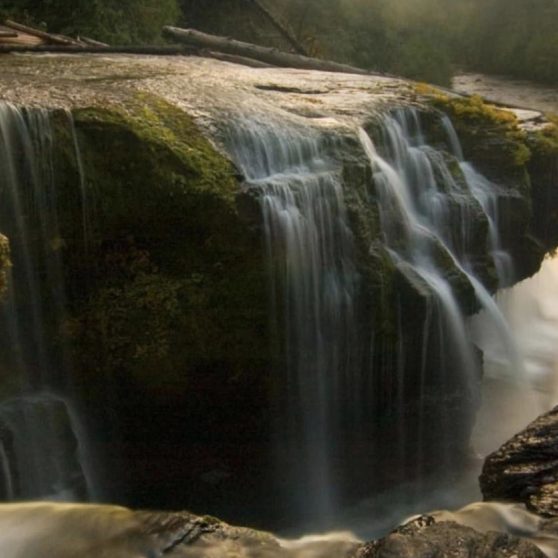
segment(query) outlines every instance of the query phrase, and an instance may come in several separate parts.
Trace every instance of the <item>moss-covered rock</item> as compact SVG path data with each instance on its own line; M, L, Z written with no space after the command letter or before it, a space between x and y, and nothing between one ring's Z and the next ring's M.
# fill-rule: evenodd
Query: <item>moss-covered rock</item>
M108 432L106 447L108 467L117 470L121 462L127 463L126 482L136 504L172 506L184 501L195 505L192 487L216 462L229 462L224 445L231 444L231 460L238 459L243 444L253 444L268 433L268 399L271 365L267 310L268 302L266 268L256 215L251 212L233 166L201 133L187 113L155 96L138 94L122 105L77 109L73 114L73 125L66 112L52 114L57 139L55 158L59 196L60 244L70 306L62 334L73 355L74 370L72 380L98 426ZM190 448L201 436L204 450L194 456ZM142 480L148 470L159 479L157 486ZM211 510L211 495L201 495ZM74 138L79 145L80 159L76 157Z
M558 220L552 208L556 205L556 185L558 178L558 128L556 119L548 118L545 124L532 127L523 125L514 111L494 106L475 95L468 97L446 93L426 85L415 87L420 99L430 104L450 117L462 143L465 158L473 162L475 166L499 188L498 213L503 216L500 223L503 247L511 253L516 265L516 281L530 276L538 270L544 256L558 242ZM430 121L429 133L441 143L447 141L437 119Z
M558 185L558 116L549 115L549 124L530 134L528 139L532 155L531 159L528 164L529 173L531 181L531 196L533 212L532 229L534 239L546 250L552 250L558 243L558 189L555 185Z
M73 317L67 327L79 349L77 353L88 371L122 375L135 380L144 389L151 387L167 396L196 381L196 371L214 368L221 370L223 382L246 378L267 361L265 273L259 239L244 222L235 204L241 193L234 169L199 132L189 117L178 109L154 97L136 96L126 107L80 109L74 115L89 205L93 210L90 238L83 239L80 232L81 220L74 211L63 212L63 234L66 239L66 266L70 284L74 283ZM73 153L61 153L68 175L72 180L76 171ZM83 288L84 260L89 276L87 292L78 292Z

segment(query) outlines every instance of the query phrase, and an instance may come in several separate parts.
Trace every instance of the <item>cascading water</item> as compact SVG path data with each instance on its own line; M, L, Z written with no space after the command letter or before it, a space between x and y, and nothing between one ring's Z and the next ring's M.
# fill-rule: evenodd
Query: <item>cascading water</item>
M343 157L325 133L283 122L248 119L237 120L227 133L225 145L245 177L247 187L260 201L270 276L273 323L280 348L279 365L283 371L285 390L279 398L282 411L277 429L281 475L288 475L288 488L302 514L325 518L335 507L333 464L342 452L344 430L350 422L353 441L376 435L368 425L351 423L349 414L374 422L375 402L384 395L370 392L371 377L379 373L374 368L375 346L369 348L371 368L361 356L357 306L361 296L355 252L344 200ZM469 334L466 313L458 300L456 288L469 293L469 298L488 312L503 343L514 354L514 346L504 319L483 283L475 276L470 254L474 252L473 219L485 219L489 234L486 240L499 272L507 256L501 248L494 198L490 197L490 184L464 158L455 132L446 118L441 121L448 137L449 151L442 152L427 144L419 111L405 108L379 119L374 140L361 128L358 137L372 168L377 199L366 202L378 205L386 249L399 271L424 295L427 302L423 326L421 367L418 380L408 378L404 317L400 306L396 312L399 342L393 362L386 361L393 393L390 413L396 422L390 449L377 442L370 463L385 466L380 453L392 453L388 461L396 479L422 479L433 456L432 435L427 433L433 385L451 402L454 393L468 394L469 408L462 412L463 422L471 421L478 403L479 364ZM437 447L448 447L460 425L451 424L442 412ZM407 420L409 385L418 383L418 415Z
M330 465L339 414L338 406L343 403L342 387L351 371L355 346L354 299L358 279L354 264L352 235L349 228L344 201L340 165L328 156L320 134L305 129L245 120L236 124L226 143L235 161L243 171L248 187L257 193L261 204L270 277L274 327L281 345L285 390L279 397L283 402L277 443L286 467L281 473L290 476L290 489L298 501L298 511L324 519L331 513L334 499Z
M69 366L63 344L53 333L61 330L65 309L64 283L61 270L57 207L58 202L53 158L54 138L49 111L39 109L22 110L5 103L0 105L0 230L9 238L12 264L7 295L2 305L0 328L2 339L0 362L11 389L0 403L1 473L3 477L5 498L43 498L84 499L91 488L82 459L83 440L79 440L79 421L68 400L62 395L67 387ZM73 131L73 123L68 118L68 123Z
M499 230L499 187L477 171L471 163L465 160L462 148L458 137L449 117L445 115L441 117L441 125L446 133L452 154L456 158L468 189L480 205L488 223L489 231L489 248L497 271L500 288L508 286L513 283L514 277L513 263L510 254L502 248Z
M451 155L436 150L427 144L421 126L420 114L415 109L403 109L384 117L380 125L380 131L374 142L364 129L360 130L359 137L373 168L383 233L391 257L409 281L423 283L429 293L423 336L423 363L433 360L426 353L437 350L436 366L440 371L450 370L461 379L461 389L470 392L471 415L478 403L477 387L480 370L469 335L467 318L456 297L456 289L472 289L479 306L485 310L516 373L520 377L521 362L512 336L505 320L493 299L481 281L475 276L470 257L474 250L470 227L480 208L488 225L489 235L488 242L500 280L505 285L510 279L510 256L502 249L498 230L496 189L464 159L457 135L448 118L442 116L442 124L447 133ZM422 402L416 434L418 451L422 453L423 419ZM433 374L422 365L419 391L429 381L425 374ZM440 435L448 439L452 435L446 424L442 424ZM458 161L458 173L450 168L454 156ZM405 401L403 397L399 414L403 418ZM402 447L399 453L403 456L409 453ZM406 444L404 437L399 437L399 444ZM416 460L420 469L423 455ZM446 379L438 378L442 386ZM421 478L421 470L415 477Z

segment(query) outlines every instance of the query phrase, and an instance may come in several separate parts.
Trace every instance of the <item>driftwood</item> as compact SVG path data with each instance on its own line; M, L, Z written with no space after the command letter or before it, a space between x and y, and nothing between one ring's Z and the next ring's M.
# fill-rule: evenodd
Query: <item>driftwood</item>
M271 66L260 61L238 56L230 55L192 47L185 45L163 46L108 46L86 45L80 46L70 45L37 45L33 46L25 45L2 45L0 42L0 54L21 53L48 53L67 54L71 55L76 54L121 54L144 55L173 56L187 55L188 56L197 56L219 60L255 68L267 68Z
M95 46L104 47L111 46L108 44L88 37L82 36L80 36L79 39L80 42L86 44L84 45Z
M225 54L258 60L272 66L345 73L350 73L364 75L371 75L366 70L339 63L283 52L276 49L265 47L204 33L191 29L184 29L167 26L163 29L165 35L187 45Z
M54 44L71 46L72 45L79 46L79 42L68 37L55 34L52 34L33 28L20 24L11 20L5 20L4 25L17 31L38 37Z
M79 46L75 45L39 45L35 46L15 45L0 45L0 54L13 53L45 53L78 54L90 53L97 54L129 54L152 55L186 55L199 54L200 49L189 47L185 45L165 46L94 46L83 45Z
M228 62L246 66L254 68L268 68L272 66L261 61L249 58L232 55L206 50L200 50L198 54L203 57L206 57Z

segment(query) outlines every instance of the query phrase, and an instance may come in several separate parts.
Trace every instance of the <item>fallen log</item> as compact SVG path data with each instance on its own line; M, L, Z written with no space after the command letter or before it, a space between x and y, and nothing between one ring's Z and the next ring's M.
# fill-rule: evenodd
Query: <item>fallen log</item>
M2 45L0 42L0 54L23 53L85 54L124 54L170 56L198 56L206 58L210 58L254 68L268 68L272 66L258 60L201 49L185 45L165 46L102 46L93 44L80 46L50 45Z
M48 53L71 54L128 54L151 55L194 55L199 54L200 49L186 46L187 45L163 46L103 46L83 45L79 46L75 45L38 45L34 46L20 45L0 45L0 54L19 53Z
M272 66L343 73L350 73L364 75L371 75L367 70L343 64L280 51L275 49L204 33L191 29L183 29L169 26L165 26L163 30L166 36L187 45L231 55L258 60Z
M9 31L0 31L0 39L5 38L14 38L18 37L18 33L14 31L15 32Z
M72 45L78 46L81 43L68 37L60 35L48 33L31 27L29 27L11 20L5 20L4 25L12 29L35 36L48 41L54 44L71 46Z
M261 61L249 58L217 52L205 50L199 50L199 56L206 57L232 63L254 68L268 68L272 67L272 66Z
M94 39L83 36L79 37L80 42L90 46L95 46L106 47L111 46L107 43L102 42Z

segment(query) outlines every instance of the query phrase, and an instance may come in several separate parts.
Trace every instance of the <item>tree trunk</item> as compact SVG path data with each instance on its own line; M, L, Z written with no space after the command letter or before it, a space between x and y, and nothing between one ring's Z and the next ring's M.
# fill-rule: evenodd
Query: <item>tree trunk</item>
M62 45L73 45L77 46L81 43L68 37L49 33L33 28L20 24L11 20L5 20L4 25L12 29L35 36L55 44Z
M86 45L82 46L66 45L4 45L0 43L0 54L19 53L44 53L75 54L119 54L173 56L182 55L197 56L219 60L255 68L268 68L272 66L258 60L192 47L186 45L164 46L110 46Z
M0 45L0 54L5 53L45 53L78 54L90 53L97 54L129 54L152 55L186 55L199 54L201 49L185 46L187 45L163 46L90 46L86 45L82 46L68 45L39 45L35 46L15 45Z
M339 63L288 53L271 48L265 47L204 33L191 29L184 29L168 26L164 28L164 34L184 44L223 53L257 60L273 66L344 73L350 73L364 75L371 75L366 70Z

